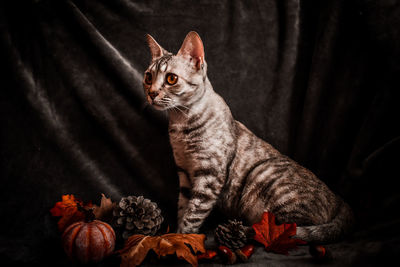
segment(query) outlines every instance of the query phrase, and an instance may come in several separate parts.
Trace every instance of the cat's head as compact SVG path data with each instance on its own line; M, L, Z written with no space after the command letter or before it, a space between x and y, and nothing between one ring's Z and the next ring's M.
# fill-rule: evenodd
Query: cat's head
M147 41L151 51L152 59L150 65L144 74L143 85L148 102L157 109L162 110L172 109L181 107L186 108L201 98L205 90L206 70L207 66L205 61L203 44L198 34L192 31L188 33L180 49L175 56L164 49L149 35L147 35Z

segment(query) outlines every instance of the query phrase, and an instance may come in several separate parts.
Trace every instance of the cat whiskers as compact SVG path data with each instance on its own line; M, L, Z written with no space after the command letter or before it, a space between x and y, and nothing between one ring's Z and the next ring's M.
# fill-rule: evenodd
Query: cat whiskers
M174 108L174 104L171 98L165 97L160 99L157 102L157 104L161 104L165 106L163 107L168 110L169 110Z
M181 107L187 109L185 110L189 110L189 107L188 107L184 105L178 105Z
M189 110L189 108L183 105L177 105L177 104L172 98L168 97L163 97L160 102L164 104L166 104L166 109L169 110L173 110L179 112L186 117L188 117L188 116L184 109L183 111L181 108L183 108L187 110Z
M163 98L158 100L157 100L156 104L160 104L164 105L165 108L168 109L172 107L172 104L170 100L168 99Z
M186 106L181 104L179 105L177 105L175 101L172 100L174 99L171 99L174 105L174 109L176 109L180 111L185 117L189 117L188 116L187 112L184 111L187 111L190 109ZM181 108L185 109L187 110L182 110Z
M177 106L175 106L172 108L181 112L181 115L182 113L185 117L189 117L188 116L184 111L184 110L181 109Z

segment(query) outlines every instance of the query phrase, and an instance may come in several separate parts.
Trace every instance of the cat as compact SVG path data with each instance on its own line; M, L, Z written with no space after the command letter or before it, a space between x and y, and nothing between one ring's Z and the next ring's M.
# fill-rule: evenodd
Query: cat
M257 137L241 123L234 119L229 108L225 102L214 90L208 78L203 43L198 34L192 31L188 33L178 53L174 55L162 48L150 35L146 35L152 58L151 63L145 72L143 84L147 100L155 109L168 111L169 120L169 137L178 171L180 190L178 204L178 233L196 233L215 206L220 206L229 216L242 219L247 223L252 224L259 221L264 211L273 212L278 223L298 223L296 238L309 242L324 243L336 241L350 230L354 220L351 208L310 171L283 155L269 144Z

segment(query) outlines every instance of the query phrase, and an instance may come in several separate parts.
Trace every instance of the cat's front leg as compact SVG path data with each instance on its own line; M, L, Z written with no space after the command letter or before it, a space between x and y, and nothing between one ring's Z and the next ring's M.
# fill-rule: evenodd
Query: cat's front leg
M217 177L208 175L201 177L195 177L194 182L195 180L191 193L191 197L187 204L187 208L183 210L182 215L178 219L178 233L197 233L201 226L204 221L210 213L215 205L218 199L222 186L218 181Z
M187 208L191 195L192 188L187 172L182 169L179 169L178 172L180 189L178 201L178 218L177 216L178 221L178 225L180 225L182 219L185 211Z

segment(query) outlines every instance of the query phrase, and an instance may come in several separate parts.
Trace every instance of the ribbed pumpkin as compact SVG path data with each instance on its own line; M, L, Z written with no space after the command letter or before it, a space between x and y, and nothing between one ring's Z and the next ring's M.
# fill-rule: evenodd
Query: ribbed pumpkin
M97 220L93 220L93 216L86 216L86 220L84 221L77 222L69 226L64 232L62 236L63 246L65 251L69 258L83 263L94 262L99 262L114 251L116 235L112 227L107 223Z

